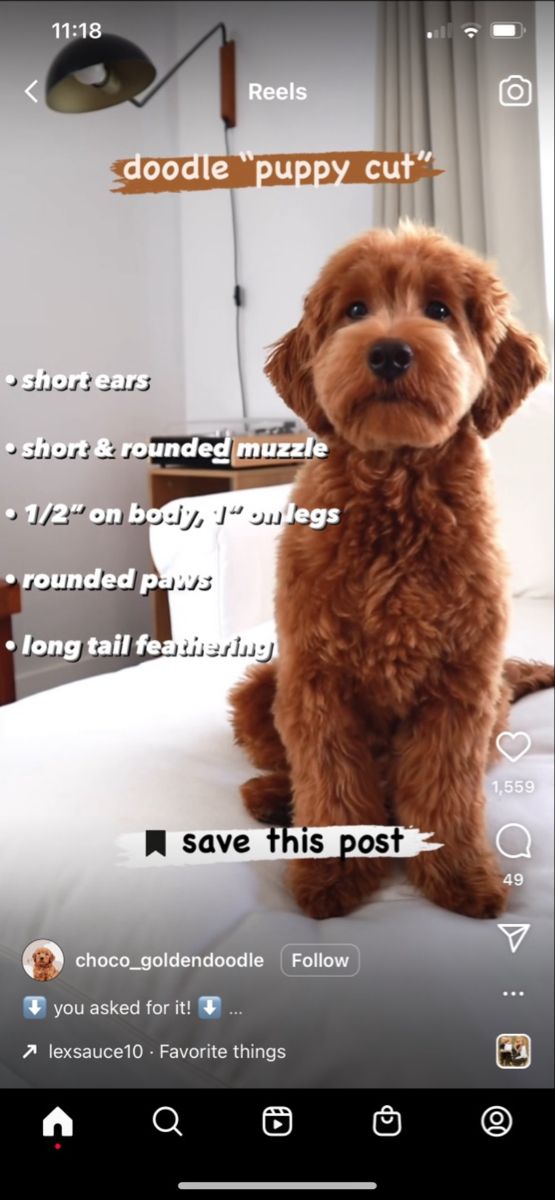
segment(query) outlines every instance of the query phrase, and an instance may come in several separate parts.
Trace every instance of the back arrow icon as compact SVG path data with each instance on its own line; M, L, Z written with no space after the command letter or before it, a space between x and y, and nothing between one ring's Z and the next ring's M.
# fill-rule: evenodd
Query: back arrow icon
M36 96L32 95L32 90L38 82L38 80L34 80L28 86L25 90L25 94L35 103L39 103Z

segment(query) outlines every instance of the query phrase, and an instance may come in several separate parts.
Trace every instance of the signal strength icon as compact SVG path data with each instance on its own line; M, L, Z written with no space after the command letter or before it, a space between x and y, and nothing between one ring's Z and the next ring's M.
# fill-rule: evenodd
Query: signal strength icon
M481 25L471 22L467 22L462 24L460 28L465 34L471 40L475 38L481 29Z
M426 35L427 39L438 38L453 38L453 26L451 22L446 25L443 25L438 29L427 31Z

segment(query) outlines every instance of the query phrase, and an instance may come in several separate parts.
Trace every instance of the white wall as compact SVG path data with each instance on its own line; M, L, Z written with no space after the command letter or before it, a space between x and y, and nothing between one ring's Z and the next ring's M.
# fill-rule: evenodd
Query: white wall
M373 3L257 3L53 4L4 5L2 21L2 148L5 171L1 195L3 272L0 435L1 573L107 570L147 567L147 530L95 528L80 517L68 527L30 528L23 516L25 504L59 501L127 507L131 499L147 501L145 463L24 461L3 451L6 440L20 445L40 434L54 442L109 436L114 442L182 428L185 418L203 420L239 412L234 336L229 195L219 194L125 198L111 193L110 163L119 156L224 151L219 111L217 41L212 43L142 112L127 104L95 114L64 116L47 110L42 96L47 66L58 49L51 23L94 20L142 45L162 74L213 23L223 18L237 41L238 128L232 135L232 150L283 151L363 148L371 144L374 118ZM285 189L237 194L241 278L246 297L242 326L248 400L252 414L282 413L284 408L262 376L264 347L298 319L300 299L330 250L371 222L371 192L365 188L349 187L322 191ZM138 632L150 626L150 604L133 593L28 593L24 593L24 615L14 621L16 642L28 631L41 638L81 638ZM53 373L141 371L152 374L152 389L144 394L26 393L5 386L4 375L35 371L40 365ZM79 664L16 656L19 696L119 664L118 660L83 658ZM248 103L249 80L276 85L292 79L308 88L309 97L302 105ZM36 106L24 94L25 85L38 78ZM20 513L16 523L2 517L8 505Z
M3 183L0 195L2 222L2 345L0 365L0 573L108 570L148 567L147 529L95 528L79 517L68 527L30 528L23 515L25 504L61 501L127 508L132 498L146 503L147 467L145 463L24 461L3 451L7 440L20 445L40 434L54 442L109 437L116 443L181 429L185 421L237 415L240 411L235 356L229 194L123 197L111 193L110 163L118 156L224 151L219 114L218 44L215 39L142 111L128 105L76 117L51 112L42 101L47 67L59 48L51 23L100 21L104 29L133 39L152 57L160 75L215 22L223 19L237 42L238 126L231 134L231 151L279 152L360 149L372 145L374 122L374 3L44 3L3 5L1 70ZM372 189L354 186L321 190L285 188L237 193L241 280L246 296L242 330L248 401L252 415L286 414L262 372L266 346L298 320L301 299L330 250L372 223ZM136 634L150 627L150 603L131 592L23 594L24 614L14 621L16 642L27 632L44 639ZM4 375L34 372L40 365L53 373L143 371L152 375L152 390L143 394L25 393L4 384ZM19 696L85 675L126 665L127 661L83 658L79 664L16 656ZM309 99L299 104L248 102L250 80L273 86L292 80L308 88ZM36 106L23 93L36 77ZM6 506L19 511L16 523L3 518Z
M375 112L375 4L367 3L197 2L178 4L178 47L190 45L220 19L236 42L237 96L237 127L230 132L231 152L289 153L373 148ZM298 321L302 298L329 254L343 242L372 224L372 187L352 185L319 189L285 187L236 191L239 236L240 280L245 290L246 305L241 317L248 406L251 416L290 415L262 374L266 347ZM201 421L209 417L238 417L241 411L236 368L229 195L223 192L184 194L181 208L184 303L185 376L188 419ZM207 44L179 75L179 154L224 153L223 129L219 117L219 86L217 40ZM304 102L248 100L249 81L275 87L291 81L309 88Z
M111 162L134 152L171 154L177 145L176 90L169 87L141 112L129 104L81 116L52 113L43 102L45 74L57 49L51 22L99 20L106 30L128 36L148 52L161 72L174 63L176 52L174 3L43 3L2 5L1 57L2 183L0 190L1 221L0 502L0 574L34 571L89 571L98 566L117 571L148 566L147 528L95 528L80 518L70 527L30 528L23 519L23 507L30 502L69 501L126 508L131 500L146 501L146 463L24 461L3 451L6 440L20 444L41 434L50 440L145 439L165 426L180 426L183 408L181 283L179 205L172 196L125 198L111 193ZM85 638L92 634L137 633L150 627L150 602L132 593L28 593L23 594L24 615L15 620L16 641L29 631L40 637ZM52 372L147 372L153 379L148 393L25 393L5 385L5 375L36 371L39 365ZM16 656L19 696L100 670L127 664L128 660L96 659L69 665L55 659ZM37 105L24 96L24 88L37 78ZM7 505L21 514L14 523L3 517Z

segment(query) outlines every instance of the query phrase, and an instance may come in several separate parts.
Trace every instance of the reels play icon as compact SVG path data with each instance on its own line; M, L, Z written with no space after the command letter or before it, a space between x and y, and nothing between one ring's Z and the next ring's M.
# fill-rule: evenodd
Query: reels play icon
M263 1109L262 1122L263 1132L268 1136L287 1136L291 1133L293 1125L293 1114L290 1108L282 1106L274 1106Z

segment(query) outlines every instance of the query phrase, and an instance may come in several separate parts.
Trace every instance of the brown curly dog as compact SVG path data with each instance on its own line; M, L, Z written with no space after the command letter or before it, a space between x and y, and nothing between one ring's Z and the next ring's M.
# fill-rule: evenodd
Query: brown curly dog
M509 296L488 264L434 230L405 224L396 232L373 229L335 254L306 298L302 319L274 348L265 370L284 400L331 447L328 459L310 461L298 475L293 498L298 507L339 507L341 523L320 529L287 525L280 540L277 591L279 662L254 667L231 694L235 735L257 767L269 773L243 785L247 807L258 819L302 826L399 823L432 832L444 848L406 860L410 880L434 903L470 917L493 918L503 911L507 892L486 835L483 784L498 732L507 727L509 702L553 682L553 671L544 665L502 661L508 610L505 566L499 551L483 439L495 432L547 372L540 344L509 317ZM349 913L385 881L388 860L298 860L289 865L291 887L300 906L316 919Z
M39 947L32 955L34 964L33 973L33 978L35 981L44 982L52 980L57 977L59 972L54 965L55 957L54 953L47 947Z

